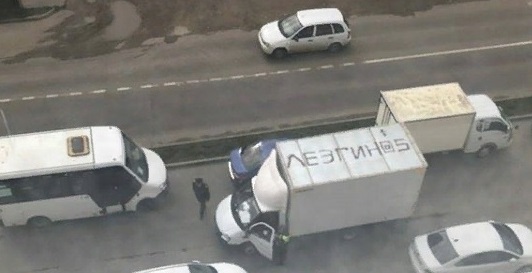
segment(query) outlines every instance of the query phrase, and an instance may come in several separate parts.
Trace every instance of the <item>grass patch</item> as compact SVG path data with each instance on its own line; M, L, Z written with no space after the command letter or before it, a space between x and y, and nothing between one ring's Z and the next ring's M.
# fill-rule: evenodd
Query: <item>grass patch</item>
M315 125L302 128L288 128L273 132L263 133L257 133L248 135L236 136L213 140L208 140L191 143L179 144L163 147L153 148L159 154L167 164L172 163L183 162L217 157L228 156L230 151L235 148L263 139L272 138L297 138L314 135L323 134L372 126L374 125L374 117L361 119L340 121L323 125ZM502 106L507 116L518 116L532 113L532 97L526 97L524 98L503 100L497 101L497 105Z

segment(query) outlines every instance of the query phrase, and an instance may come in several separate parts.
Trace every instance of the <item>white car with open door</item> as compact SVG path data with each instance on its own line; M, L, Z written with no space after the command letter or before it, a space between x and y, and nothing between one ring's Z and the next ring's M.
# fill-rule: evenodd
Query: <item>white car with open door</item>
M205 264L200 262L194 261L196 262L189 263L177 264L148 269L139 271L133 273L248 273L242 268L234 264L226 263L217 263Z

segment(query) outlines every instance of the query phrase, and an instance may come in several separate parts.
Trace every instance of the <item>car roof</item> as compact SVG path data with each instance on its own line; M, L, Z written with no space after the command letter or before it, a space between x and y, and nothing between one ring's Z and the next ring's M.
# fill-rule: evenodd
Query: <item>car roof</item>
M447 228L446 230L448 237L459 256L467 256L469 255L487 251L505 251L502 240L497 231L490 222L481 222L477 223L474 223L456 226Z
M316 24L325 23L342 22L344 19L342 13L336 8L324 8L320 9L316 9L302 10L297 12L297 16L299 20L303 26L307 26Z

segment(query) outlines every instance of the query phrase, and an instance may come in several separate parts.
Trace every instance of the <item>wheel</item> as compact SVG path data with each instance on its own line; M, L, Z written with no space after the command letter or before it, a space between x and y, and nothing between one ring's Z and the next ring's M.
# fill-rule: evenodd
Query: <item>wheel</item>
M28 220L28 225L34 228L43 228L47 226L51 225L52 221L48 218L43 216L35 216L37 217L33 217Z
M487 145L483 145L477 152L477 157L482 158L487 156L493 152L494 150L495 152L496 146L493 144L485 144Z
M334 53L338 52L342 49L342 45L339 43L334 43L330 45L329 44L328 50L329 52Z
M254 255L257 251L254 245L248 242L243 244L242 247L243 252L247 255Z
M532 265L526 265L522 267L515 271L515 273L532 273Z
M158 204L155 199L150 198L148 199L144 199L140 201L137 205L137 211L142 212L154 211L155 210L159 208Z
M278 48L273 51L272 56L277 59L281 59L285 57L286 57L287 53L287 50L283 48Z

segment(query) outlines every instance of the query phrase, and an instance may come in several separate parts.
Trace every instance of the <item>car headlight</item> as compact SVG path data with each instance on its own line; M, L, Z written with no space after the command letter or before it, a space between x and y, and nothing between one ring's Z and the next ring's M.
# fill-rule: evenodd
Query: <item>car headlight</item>
M224 241L229 242L230 241L230 237L227 235L222 233L221 236L221 237Z

